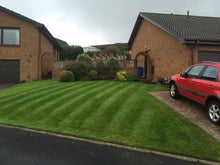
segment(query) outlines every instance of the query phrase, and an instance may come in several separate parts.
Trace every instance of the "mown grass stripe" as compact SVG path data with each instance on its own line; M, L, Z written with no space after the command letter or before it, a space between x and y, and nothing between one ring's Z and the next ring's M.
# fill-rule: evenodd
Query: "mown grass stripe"
M84 121L87 118L91 115L96 112L96 111L102 104L107 99L113 94L111 93L116 93L116 92L121 90L122 87L123 89L124 84L120 83L121 84L116 84L113 86L103 90L102 92L97 94L92 98L82 104L78 107L77 106L77 110L74 111L68 115L68 117L63 120L60 124L61 125L66 125L74 127L78 127L82 125Z
M121 107L121 111L118 113L117 114L113 120L112 123L109 124L105 131L106 133L111 132L115 134L120 134L125 137L129 136L131 131L133 130L133 126L142 112L143 110L143 109L139 107L142 107L144 103L142 102L143 100L141 97L141 96L144 92L145 95L145 91L143 88L136 86L135 90L130 92L132 93L129 97L124 103ZM145 105L144 108L147 108ZM122 130L123 130L123 132L119 131ZM147 98L147 95L146 96Z
M40 119L41 121L42 122L48 118L52 115L53 115L55 110L60 107L63 107L69 99L72 99L72 97L77 97L82 93L83 93L92 88L94 88L105 82L100 82L96 83L92 82L93 83L82 82L84 83L80 82L84 85L83 86L79 87L72 92L71 91L67 92L68 93L64 95L59 97L52 101L48 102L48 103L33 110L31 114L26 116L26 118L30 118L32 120ZM91 84L93 85L90 85Z
M49 92L53 92L60 89L65 88L65 86L61 86L60 84L55 87L48 87L48 90L44 90L41 92L36 92L33 94L31 94L31 96L28 95L24 97L17 100L18 99L13 100L10 104L4 102L3 104L2 102L1 109L6 110L10 110L12 106L13 108L14 106L18 107L21 106L25 103L29 101L31 101L40 97L42 97Z
M133 90L131 90L129 95L128 96L126 102L125 100L122 106L121 104L121 107L119 111L114 117L114 118L110 124L106 127L105 133L111 132L115 134L118 134L123 135L125 130L125 129L129 131L125 131L128 132L133 128L125 121L128 119L126 116L127 113L132 112L132 109L136 107L137 99L138 101L139 97L137 97L139 93L144 92L144 91L140 86L136 85ZM123 132L121 131L122 129L123 131Z
M131 91L135 88L135 84L130 83L129 85L125 86L119 91L114 93L103 103L102 104L94 114L89 117L85 123L80 127L85 128L91 127L89 128L94 128L94 130L104 131L107 126L111 123L114 117L118 112L119 114L120 109L123 104L129 97Z
M87 94L82 94L76 97L76 98L72 100L66 101L66 104L61 107L56 108L56 109L53 114L47 121L51 123L56 123L57 125L64 120L68 115L74 111L75 111L79 110L77 109L81 104L85 103L85 100L88 100L97 94L105 89L115 85L115 82L111 82L109 83L105 83L96 88L92 89L88 92L85 93Z
M5 105L10 105L16 102L16 101L19 102L20 102L20 99L23 98L30 97L30 95L36 94L37 92L37 94L45 90L46 90L57 87L58 86L60 86L60 84L56 84L52 85L48 85L38 88L33 89L35 90L27 90L26 92L22 92L21 94L12 95L11 97L6 97L5 99L1 99L0 102L1 107L0 108L4 105L7 104Z
M11 97L15 98L13 97L20 97L31 93L32 92L40 90L47 89L49 87L57 86L57 85L56 81L52 81L54 82L50 84L43 82L45 83L40 83L43 85L35 85L31 86L30 84L33 84L37 82L33 82L27 83L29 85L23 84L16 85L6 90L8 90L11 92L4 93L4 90L0 91L0 101L4 101L5 99L7 100L11 98ZM22 89L22 92L20 93L16 92L20 90L20 89ZM30 86L31 87L26 87L26 86Z
M9 114L10 116L10 118L12 118L18 114L21 113L28 113L32 112L37 108L42 105L44 105L50 102L54 98L58 97L58 95L63 95L70 90L74 90L74 89L82 87L83 84L79 83L68 83L70 84L65 84L60 87L62 88L58 88L54 89L57 91L53 92L52 92L36 99L32 101L26 102L26 104L20 106L14 111Z

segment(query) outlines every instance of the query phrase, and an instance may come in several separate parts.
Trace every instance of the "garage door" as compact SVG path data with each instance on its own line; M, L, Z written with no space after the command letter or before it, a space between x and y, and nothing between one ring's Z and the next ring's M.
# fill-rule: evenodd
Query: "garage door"
M20 61L18 60L0 60L0 82L19 82L20 76Z
M198 62L205 61L215 61L220 62L220 51L199 51L198 54Z

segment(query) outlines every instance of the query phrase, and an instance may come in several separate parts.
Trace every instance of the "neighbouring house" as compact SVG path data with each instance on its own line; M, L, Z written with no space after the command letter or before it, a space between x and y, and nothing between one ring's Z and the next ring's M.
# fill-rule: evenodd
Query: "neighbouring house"
M192 16L187 11L187 15L164 14L154 13L145 13L141 12L137 19L128 43L129 48L131 51L131 58L136 61L136 67L143 67L142 76L149 80L156 82L160 78L170 77L171 75L179 73L190 65L202 61L220 61L220 18L216 17Z
M101 52L101 49L95 47L89 46L91 47L83 47L83 49L84 53L91 52Z
M39 80L47 77L51 77L52 71L54 66L54 62L59 61L59 53L62 49L56 40L47 29L44 25L24 16L19 14L15 12L0 6L0 82L11 82L28 81Z

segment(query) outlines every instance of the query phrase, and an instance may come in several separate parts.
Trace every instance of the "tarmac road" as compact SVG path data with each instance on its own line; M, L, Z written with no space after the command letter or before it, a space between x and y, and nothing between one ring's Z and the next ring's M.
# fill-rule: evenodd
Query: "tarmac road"
M193 162L189 162L182 160L172 158L163 156L139 152L115 147L96 144L81 141L72 139L65 138L44 134L26 131L15 128L10 128L0 127L0 165L45 165L110 165L199 165L200 163Z

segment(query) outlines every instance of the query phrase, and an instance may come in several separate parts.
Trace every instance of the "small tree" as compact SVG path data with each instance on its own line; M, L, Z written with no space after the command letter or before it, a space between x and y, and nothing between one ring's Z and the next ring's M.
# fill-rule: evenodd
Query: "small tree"
M119 63L117 59L113 57L112 57L108 59L106 63L107 63L107 68L109 72L109 78L110 78L114 79L117 72L119 71L120 67Z
M113 54L115 56L117 53L118 55L118 50L116 46L107 46L102 52L102 54L109 54L107 55Z
M62 49L63 49L61 53L60 51L60 59L61 61L66 60L74 60L76 59L78 55L83 53L83 48L80 46L76 46L72 45L74 46L63 46Z
M99 76L100 75L106 75L106 67L103 61L101 60L102 59L98 60L95 68Z
M88 54L81 54L77 56L77 60L80 61L89 62L87 63L92 63L92 60Z

